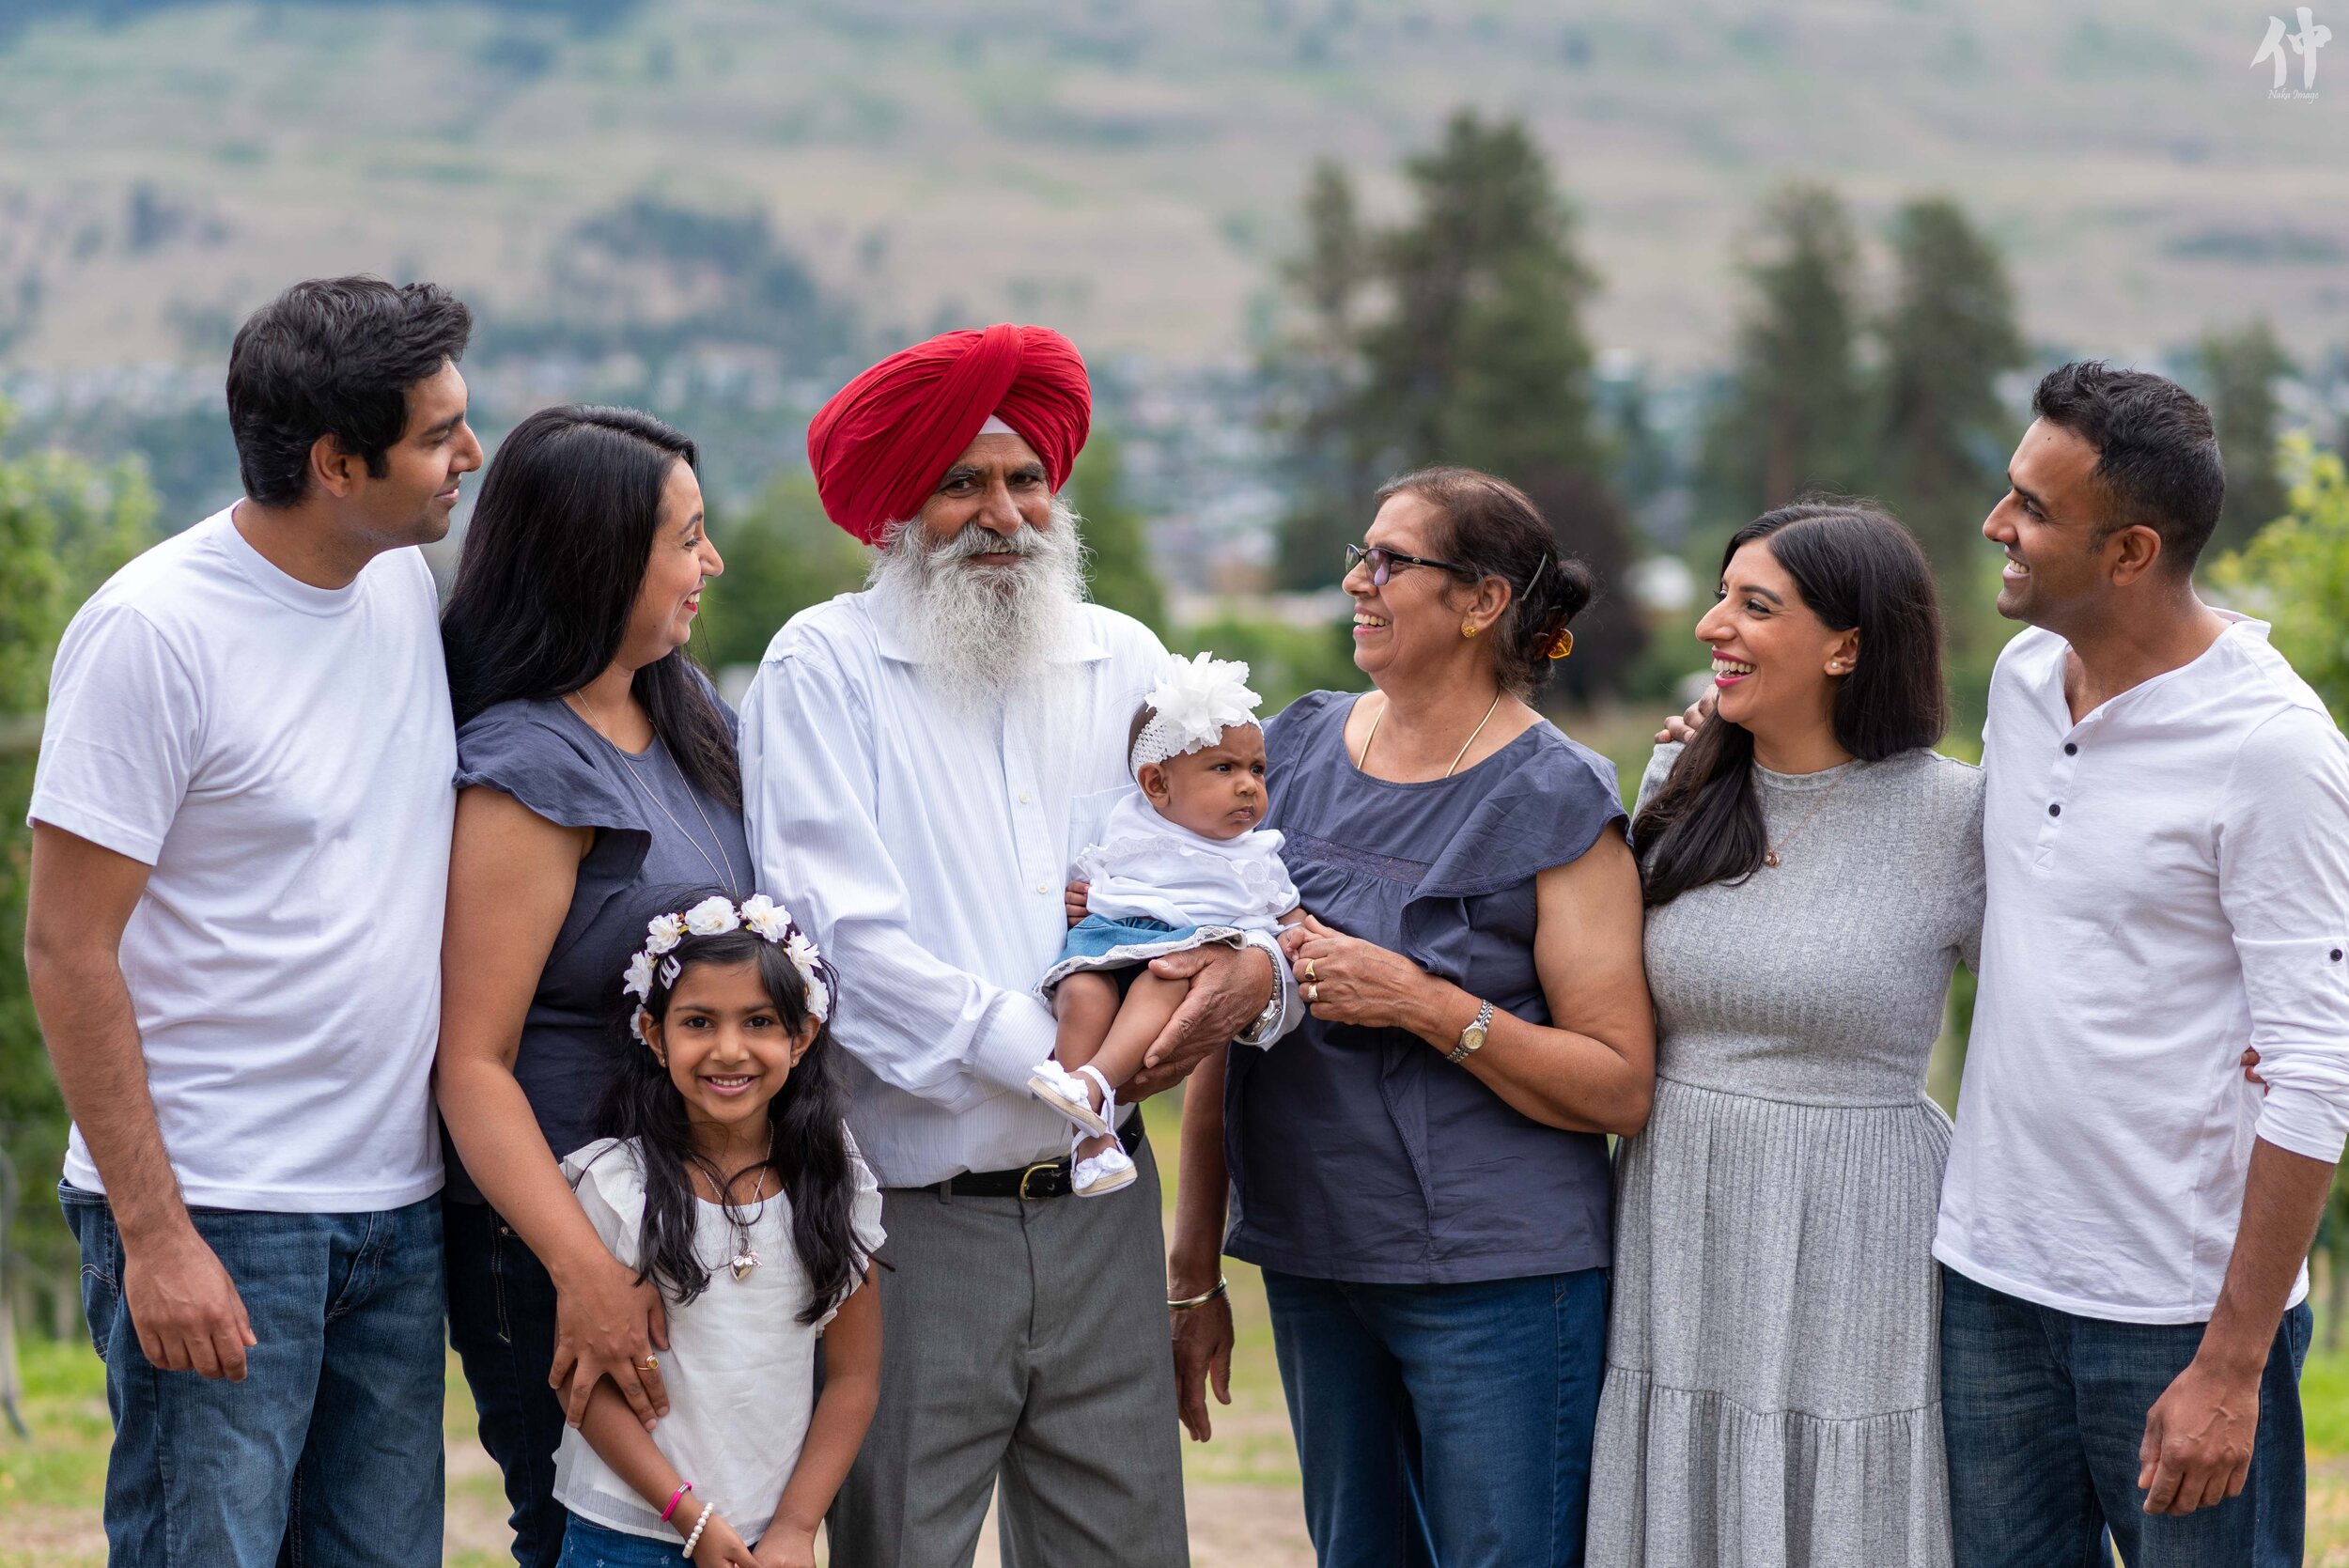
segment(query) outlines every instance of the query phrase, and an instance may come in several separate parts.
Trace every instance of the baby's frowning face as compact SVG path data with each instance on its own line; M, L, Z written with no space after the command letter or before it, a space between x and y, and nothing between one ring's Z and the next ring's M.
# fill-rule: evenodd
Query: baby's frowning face
M1267 812L1266 751L1262 730L1254 724L1226 727L1217 744L1142 768L1137 780L1159 815L1206 838L1234 839L1254 828Z

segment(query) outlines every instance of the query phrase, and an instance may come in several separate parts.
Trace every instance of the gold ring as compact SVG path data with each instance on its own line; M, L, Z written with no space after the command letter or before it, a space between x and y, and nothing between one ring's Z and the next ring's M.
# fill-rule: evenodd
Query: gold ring
M658 1371L659 1365L656 1356L648 1354L640 1365L639 1370L646 1372L653 1372Z
M1315 966L1316 960L1310 958L1306 961L1304 968L1304 977L1309 983L1317 980Z
M1304 988L1303 993L1304 999L1309 1006L1317 1004L1317 985L1309 983Z

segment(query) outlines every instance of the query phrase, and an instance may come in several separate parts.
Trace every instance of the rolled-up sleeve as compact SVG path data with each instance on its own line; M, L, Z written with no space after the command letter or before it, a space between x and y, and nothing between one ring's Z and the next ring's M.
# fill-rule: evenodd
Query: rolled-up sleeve
M1055 1022L1038 997L996 986L941 959L915 938L912 918L915 894L885 845L878 815L873 719L859 694L820 647L804 643L770 653L744 699L740 737L747 830L765 892L786 902L807 925L841 977L841 995L832 1032L844 1048L882 1081L958 1112L1003 1092L1024 1092L1028 1072L1054 1049Z
M2257 1136L2290 1152L2331 1163L2339 1160L2349 1134L2349 743L2321 713L2295 708L2268 721L2248 737L2236 757L2222 802L2218 832L2219 890L2241 966L2265 1092Z

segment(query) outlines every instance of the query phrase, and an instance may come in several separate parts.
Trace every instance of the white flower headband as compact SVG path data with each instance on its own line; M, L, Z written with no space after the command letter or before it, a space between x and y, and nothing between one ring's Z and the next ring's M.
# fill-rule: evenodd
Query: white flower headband
M1226 728L1254 723L1260 697L1246 686L1251 667L1244 661L1216 660L1203 652L1190 660L1173 655L1145 699L1154 715L1135 740L1129 754L1129 771L1137 775L1142 767L1216 745Z
M797 924L787 908L764 894L753 894L738 907L723 896L714 894L684 911L660 914L647 923L646 947L631 956L624 975L623 992L648 1003L656 978L662 986L673 986L681 972L681 963L670 953L686 935L716 936L746 927L765 941L782 946L802 981L807 1010L820 1024L831 1012L831 988L825 977L827 967L816 943ZM630 1017L630 1032L647 1044L648 1009L639 1004Z

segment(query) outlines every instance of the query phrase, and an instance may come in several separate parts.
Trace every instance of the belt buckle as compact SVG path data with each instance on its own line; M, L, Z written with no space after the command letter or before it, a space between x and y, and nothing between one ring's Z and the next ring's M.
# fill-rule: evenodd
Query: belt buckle
M1060 1163L1056 1158L1034 1163L1023 1169L1020 1174L1017 1191L1018 1198L1022 1201L1039 1201L1052 1194L1032 1194L1028 1189L1030 1178L1039 1172L1049 1172L1057 1169Z

